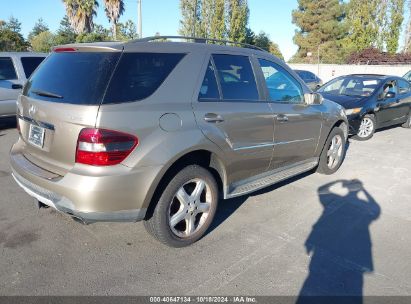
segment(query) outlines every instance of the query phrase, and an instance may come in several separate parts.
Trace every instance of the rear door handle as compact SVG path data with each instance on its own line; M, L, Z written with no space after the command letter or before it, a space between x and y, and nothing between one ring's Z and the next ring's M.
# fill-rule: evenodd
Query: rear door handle
M276 120L280 122L288 122L289 120L289 118L285 115L277 115Z
M206 122L215 123L219 123L224 121L224 119L221 115L213 113L207 113L206 115L205 113L204 119Z

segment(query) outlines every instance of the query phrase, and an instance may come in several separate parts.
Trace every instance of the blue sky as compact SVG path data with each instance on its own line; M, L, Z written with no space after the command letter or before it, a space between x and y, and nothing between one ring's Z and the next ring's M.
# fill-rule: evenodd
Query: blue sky
M280 48L286 59L288 59L295 53L297 49L292 40L294 35L295 27L291 22L291 11L297 7L297 0L249 0L250 14L250 26L254 32L264 31L269 34L271 39L279 44ZM59 27L59 23L65 14L65 10L61 0L0 0L0 19L6 20L11 16L18 18L22 24L22 31L26 38L38 18L42 17L51 30L54 31ZM151 36L158 32L164 35L176 35L179 27L180 14L179 5L179 0L142 0L143 6L143 36ZM137 23L137 0L124 0L126 9L120 21L124 21L131 19ZM100 6L95 23L108 27L109 25L103 9L103 1L99 0Z

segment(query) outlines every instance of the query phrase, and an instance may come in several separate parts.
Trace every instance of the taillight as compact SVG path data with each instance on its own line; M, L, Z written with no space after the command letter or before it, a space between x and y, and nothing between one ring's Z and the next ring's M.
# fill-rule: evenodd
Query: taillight
M76 49L74 48L65 47L67 48L62 47L64 48L56 48L55 47L54 52L76 52Z
M78 163L96 166L110 166L120 164L131 153L138 144L138 138L132 135L116 131L101 129L96 129L86 128L81 131L78 138L76 156L76 162Z

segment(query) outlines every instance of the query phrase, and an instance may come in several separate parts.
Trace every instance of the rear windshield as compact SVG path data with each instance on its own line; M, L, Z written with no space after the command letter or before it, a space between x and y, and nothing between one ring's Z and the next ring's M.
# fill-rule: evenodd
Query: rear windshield
M45 58L46 57L21 57L22 66L27 79L29 78L34 71L40 64Z
M180 54L146 53L102 53L77 52L73 53L53 53L36 71L26 86L23 94L32 98L55 102L88 105L129 102L144 99L154 93L175 67L184 55Z
M32 76L25 88L23 94L32 98L54 102L90 105L99 105L102 99L110 77L120 56L120 53L99 53L78 52L74 53L54 53L46 59L36 72Z

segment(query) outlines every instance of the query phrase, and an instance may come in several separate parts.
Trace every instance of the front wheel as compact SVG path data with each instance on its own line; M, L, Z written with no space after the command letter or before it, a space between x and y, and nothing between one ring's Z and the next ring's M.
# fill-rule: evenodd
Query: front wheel
M157 239L168 246L177 248L188 246L200 239L205 233L209 227L214 217L217 208L218 200L218 188L215 180L212 174L204 168L196 165L190 165L182 170L174 176L165 188L157 203L152 216L149 220L145 221L146 230Z
M320 174L330 175L335 173L341 166L345 156L346 148L346 140L344 132L341 128L335 127L331 132L328 137L323 150L320 156L319 164L317 170Z
M361 141L365 141L370 139L373 137L376 130L376 121L375 116L371 114L368 114L363 117L359 129L355 137L353 137L357 140Z

